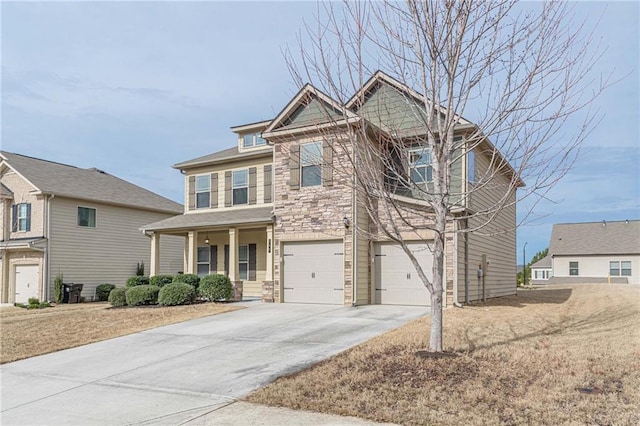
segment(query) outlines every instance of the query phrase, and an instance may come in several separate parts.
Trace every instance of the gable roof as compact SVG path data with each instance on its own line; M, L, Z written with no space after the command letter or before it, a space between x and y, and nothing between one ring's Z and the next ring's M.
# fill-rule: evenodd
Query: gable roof
M132 207L140 209L173 213L180 213L184 210L180 204L117 177L95 168L84 169L64 164L40 159L0 150L0 158L13 170L29 182L37 192L59 196L117 205Z
M530 266L530 268L552 268L552 257L549 255L547 255Z
M603 255L640 254L640 220L631 220L633 221L597 222L554 224L552 232L549 250L549 254L553 256L582 255Z
M240 153L238 146L233 147L209 154L189 160L183 161L175 164L171 167L182 170L203 166L222 163L239 159L248 159L261 157L274 154L272 149L257 149ZM266 148L270 148L268 145Z

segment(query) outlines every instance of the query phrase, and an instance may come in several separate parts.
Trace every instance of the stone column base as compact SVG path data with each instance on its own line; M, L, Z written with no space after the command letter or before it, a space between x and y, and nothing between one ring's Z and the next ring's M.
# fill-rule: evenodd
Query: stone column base
M274 285L273 281L263 281L262 288L262 301L268 303L273 303L274 301Z
M234 302L238 302L242 301L243 297L243 282L241 281L234 281L232 282L233 288L233 292L232 301Z

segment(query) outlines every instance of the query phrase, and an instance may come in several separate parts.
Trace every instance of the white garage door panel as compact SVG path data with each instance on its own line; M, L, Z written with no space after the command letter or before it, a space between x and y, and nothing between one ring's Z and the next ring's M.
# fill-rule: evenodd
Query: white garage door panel
M342 242L338 241L333 242L319 242L287 243L283 245L284 302L300 303L343 304L344 275L343 270L344 259Z
M39 298L38 292L39 282L39 269L38 265L16 265L15 270L15 303L22 303L27 304L29 298Z
M409 305L430 306L430 294L420 279L416 270L406 253L396 244L375 244L375 259L376 303L383 304ZM410 243L409 247L420 263L427 277L432 279L433 254L426 243Z

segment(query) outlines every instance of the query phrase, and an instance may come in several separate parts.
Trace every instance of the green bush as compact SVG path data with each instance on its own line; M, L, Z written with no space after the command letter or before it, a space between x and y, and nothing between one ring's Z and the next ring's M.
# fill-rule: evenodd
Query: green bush
M150 284L150 280L148 276L133 276L128 279L126 283L126 287L131 287L143 285L148 285Z
M195 288L197 289L199 285L200 279L200 277L194 274L179 274L174 277L173 282L179 282L186 283L191 285Z
M62 303L64 296L63 275L62 273L59 273L56 277L54 281L54 291L55 303L59 304Z
M29 298L28 301L28 305L33 306L37 306L41 303L40 302L38 298Z
M139 276L144 276L145 274L145 265L143 261L139 263L137 263L136 271L136 275Z
M98 301L107 301L110 293L116 286L112 284L104 283L105 284L101 284L96 287L96 296Z
M126 289L126 301L127 305L131 306L148 305L153 305L157 304L158 300L158 296L160 289L158 286L146 285L137 285L139 286L130 287Z
M226 300L232 299L233 293L233 287L229 277L219 274L213 274L203 277L200 281L200 285L198 289L198 292L200 296L211 301Z
M168 284L172 283L174 278L173 275L157 275L150 277L150 285L155 285L159 287L162 287Z
M176 282L167 285L161 288L158 297L158 304L166 306L184 305L193 303L196 295L196 289L191 285L186 283Z
M114 307L121 307L127 305L126 296L126 290L128 289L123 287L113 288L109 294L108 299L109 303Z

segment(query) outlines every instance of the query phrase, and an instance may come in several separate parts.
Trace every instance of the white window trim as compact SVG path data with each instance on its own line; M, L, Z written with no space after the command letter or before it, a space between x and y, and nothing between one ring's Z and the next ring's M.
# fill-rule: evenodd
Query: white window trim
M18 203L17 206L16 211L17 219L16 217L17 223L17 232L27 232L27 223L29 220L28 214L27 213L28 209L27 205L30 203ZM21 207L24 207L24 216L21 216ZM21 221L23 221L23 226L21 226Z
M261 137L261 133L250 133L242 135L242 143L241 141L242 148L246 149L250 148L261 147L267 145L267 143L265 139ZM250 136L251 140L251 144L247 145L245 142Z
M423 168L427 170L432 169L432 155L431 151L429 147L416 147L414 148L410 148L407 150L407 154L409 157L408 161L409 167L409 180L413 185L421 186L433 181L433 171L431 172L431 176L429 179L428 173L425 172L426 178L425 182L413 182L413 169L421 169ZM411 157L413 153L421 153L425 151L427 151L429 156L429 163L422 165L416 166Z
M240 280L244 281L248 281L249 275L250 254L249 249L249 244L240 244L238 247L238 274ZM246 261L242 261L241 262L239 252L240 254L240 250L241 246L246 248L247 258L246 256ZM243 278L242 273L240 270L240 265L242 264L246 264L246 276L244 277Z
M76 211L76 226L82 228L97 228L97 221L98 223L97 216L97 208L93 207L84 206L78 205ZM86 225L82 225L80 224L79 213L81 208L91 210L95 211L94 212L94 226Z
M210 208L211 204L211 176L212 175L208 174L195 175L195 209L206 209ZM198 204L198 193L209 193L209 204L205 206L199 207ZM199 178L206 178L207 182L208 189L206 190L203 189L201 190L198 189L198 182Z
M198 270L200 265L207 265L207 274L203 274L207 276L210 272L211 262L211 256L210 247L208 246L199 246L197 247L196 256L196 274L199 275ZM199 261L199 258L198 253L201 249L206 249L207 255L207 262L201 261Z
M322 141L315 141L311 142L308 142L300 145L300 171L299 173L300 187L309 187L322 186L322 182L323 150L323 145ZM312 145L318 145L320 148L320 153L319 157L316 162L305 164L303 161L303 150L305 146L309 146ZM310 184L305 185L304 178L304 174L303 169L306 167L317 167L319 172L319 179L318 183Z
M232 206L241 205L249 205L249 169L239 169L232 171L232 192L231 196L232 200ZM235 189L246 189L246 203L235 203ZM236 186L235 179L236 173L239 173L243 171L246 175L246 184L241 186Z
M577 261L570 261L569 264L569 276L579 276L579 262ZM576 274L573 274L571 273L572 269L574 269L576 270ZM576 265L576 267L574 268L570 265L573 263L577 264Z

